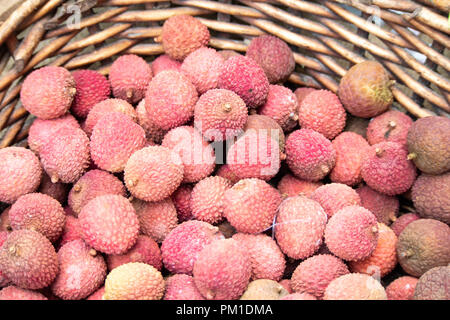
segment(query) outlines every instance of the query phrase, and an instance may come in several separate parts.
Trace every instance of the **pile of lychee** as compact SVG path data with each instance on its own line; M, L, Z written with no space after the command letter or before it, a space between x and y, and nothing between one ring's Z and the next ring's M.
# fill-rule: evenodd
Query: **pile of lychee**
M133 54L119 56L110 67L108 78L94 70L69 71L59 66L45 66L30 73L23 81L20 96L23 107L36 118L29 129L28 148L12 146L0 150L0 201L10 206L0 214L0 299L89 299L94 300L139 299L196 300L211 299L282 299L286 300L395 299L450 299L450 119L446 116L432 116L415 120L393 105L392 80L379 62L369 61L354 65L341 80L338 93L312 88L293 88L287 81L296 66L291 48L279 38L265 34L252 39L245 54L207 47L211 33L197 18L179 14L166 20L159 38L166 53L149 62Z

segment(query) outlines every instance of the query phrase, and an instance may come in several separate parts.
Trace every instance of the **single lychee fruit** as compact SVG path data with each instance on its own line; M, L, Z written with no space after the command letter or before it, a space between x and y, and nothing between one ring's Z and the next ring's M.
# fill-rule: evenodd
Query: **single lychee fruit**
M413 300L415 288L419 279L413 277L407 276L403 276L398 278L389 284L386 288L386 292L388 300Z
M368 186L364 185L357 188L356 191L360 197L361 201L361 206L367 209L371 212L376 216L378 222L388 225L396 221L396 217L398 213L399 209L399 201L397 197L393 196L389 196L378 192Z
M367 128L367 140L371 145L379 143L385 141L390 141L399 143L406 146L407 141L407 137L409 129L413 123L413 121L409 116L402 112L395 110L390 110L372 119L369 124Z
M387 296L385 290L379 281L368 275L356 273L350 273L334 279L327 287L324 294L324 300L387 300Z
M321 182L312 182L296 178L296 177L288 173L281 178L278 184L277 188L283 196L292 197L300 195L309 196L318 188L324 184Z

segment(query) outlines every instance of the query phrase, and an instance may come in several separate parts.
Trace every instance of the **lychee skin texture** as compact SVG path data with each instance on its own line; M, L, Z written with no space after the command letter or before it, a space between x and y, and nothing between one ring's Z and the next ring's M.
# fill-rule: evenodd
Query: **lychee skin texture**
M244 250L235 239L223 239L211 243L203 248L198 255L198 257L194 264L193 274L196 286L202 295L208 300L234 300L239 298L245 290L251 277L251 263Z
M185 58L181 67L181 71L186 75L195 86L200 95L211 89L217 88L221 67L224 61L223 57L215 50L211 48L202 47L191 53Z
M145 99L142 99L136 107L136 111L138 119L138 123L144 130L146 134L146 138L156 143L161 143L162 140L166 132L154 124L152 118L149 116L145 107Z
M414 300L450 300L450 289L449 291L450 280L449 276L450 272L450 266L446 266L436 267L431 269L421 276L418 281L414 293Z
M336 152L336 163L330 174L330 179L334 182L346 184L350 186L354 186L362 181L361 168L366 151L370 147L367 141L361 136L353 132L343 132L336 137L332 142L333 147Z
M276 219L274 232L278 244L282 251L289 257L293 259L304 259L314 254L319 248L321 244L327 220L327 216L320 204L315 201L302 196L286 198L280 205Z
M68 204L76 216L81 212L82 207L97 196L109 194L114 194L126 196L126 192L125 187L119 179L110 173L100 170L95 169L87 172L75 183L70 192L68 198Z
M68 215L67 217L66 215L66 221L59 243L60 246L63 246L64 244L74 240L82 239L81 230L78 219L76 217Z
M2 272L0 269L0 288L4 287L10 284L10 282ZM9 232L0 230L0 250L3 245L3 244L6 240L7 236L8 236Z
M192 183L197 182L209 176L214 171L216 159L213 147L203 139L202 135L193 127L187 126L182 126L170 130L165 136L162 142L161 146L166 147L177 153L180 157L183 163L184 169L183 183Z
M130 103L135 104L144 98L147 87L153 76L150 65L142 58L133 54L129 54L121 56L114 61L110 68L109 77L114 97L125 100Z
M166 54L162 54L152 61L151 66L152 71L154 76L155 76L159 73L166 70L173 70L180 71L181 66L182 62L176 60L171 58L170 56Z
M230 168L228 164L224 164L220 166L216 173L216 176L219 176L227 179L233 184L237 183L240 179Z
M20 288L20 287L13 286L9 286L0 290L0 301L13 300L48 300L44 295L38 292L30 290Z
M112 172L119 172L123 171L128 160L132 154L145 146L146 142L145 133L143 129L128 117L120 113L110 113L100 119L95 126L91 136L91 155L93 162L100 168Z
M177 211L178 220L180 223L186 221L193 219L192 218L191 197L193 186L189 184L183 184L170 196L174 204Z
M413 300L415 288L419 279L413 277L407 276L403 276L398 278L389 284L386 288L386 292L388 300Z
M299 106L300 105L304 98L310 93L318 89L316 89L308 87L300 87L302 88L297 88L294 92L295 96L296 95L298 102Z
M416 169L412 161L407 159L407 151L403 146L395 142L382 142L372 146L368 151L362 166L361 173L364 180L368 186L377 191L391 196L403 193L410 189L416 178Z
M159 300L163 297L165 288L165 282L160 272L152 266L144 263L135 262L133 263L128 263L120 266L111 271L108 275L105 282L105 287L104 300Z
M188 15L177 15L171 17L164 22L161 36L161 40L165 53L169 55L173 59L182 61L191 53L200 48L208 45L210 38L210 34L208 28L197 19Z
M350 273L335 279L329 284L325 291L324 300L387 300L387 296L384 287L375 279L368 275L356 273Z
M76 129L69 127L62 127L53 133L54 134L40 150L40 158L43 167L53 183L59 182L66 183L74 183L84 174L90 163L90 141L86 134L80 129Z
M165 147L159 146L148 146L136 152L131 156L126 165L124 178L127 188L134 197L146 201L160 201L170 196L179 186L183 180L184 168L180 157L176 153Z
M103 297L105 290L104 286L103 286L97 290L87 298L85 299L88 300L103 300Z
M58 256L60 271L57 276L51 287L52 292L57 296L65 300L78 300L86 298L102 285L106 276L107 267L103 257L92 250L83 240L74 240L62 246L58 252Z
M111 92L110 84L106 77L94 70L77 70L71 73L76 83L76 93L70 111L76 116L83 119L86 118L93 106L109 97Z
M10 232L7 238L0 250L0 269L4 275L13 283L18 286L25 289L41 289L51 284L59 272L58 259L54 248L51 243L46 237L35 231L29 230L18 230Z
M412 124L413 124L413 120L409 116L402 112L395 110L390 110L372 119L369 124L367 128L367 140L371 145L379 143L385 141L390 141L399 143L403 145L407 145L407 139L408 131Z
M222 66L218 86L219 88L233 91L243 99L248 108L257 108L265 103L269 90L269 82L263 70L253 59L242 56L234 56L225 61Z
M421 218L418 215L414 213L408 213L402 215L395 220L390 227L393 230L397 237L398 237L407 225L412 222Z
M229 90L221 89L211 89L200 97L195 106L194 113L194 120L195 126L207 140L216 141L226 140L238 135L242 130L248 118L248 111L245 102L235 93Z
M356 191L361 199L361 206L367 209L375 215L377 219L377 221L389 225L395 221L399 210L399 200L394 196L389 196L378 192L365 185L357 188Z
M356 205L361 205L361 200L359 196L355 190L346 185L338 183L330 183L322 186L316 189L310 196L311 199L316 201L322 206L329 217L341 209L347 206Z
M38 188L41 181L43 171L38 158L31 151L21 147L8 147L0 150L0 163L4 164L0 168L0 201L8 203L13 203L21 196L28 193L33 192Z
M271 227L278 208L281 202L281 196L277 189L276 189L264 181L259 179L251 178L253 179L245 179L241 180L225 192L223 199L224 213L225 217L235 229L239 232L256 234L262 232Z
M65 223L65 213L60 203L56 200L44 194L38 193L31 193L22 196L13 204L9 212L10 223L13 230L31 229L40 233L48 238L51 242L55 242L62 233Z
M286 146L285 150L286 154L286 162L291 170L298 178L310 181L318 181L324 178L334 167L336 159L336 152L330 141L321 134L310 129L302 129L294 131L290 134L286 142Z
M198 94L196 88L186 76L180 72L172 70L168 70L160 73L152 79L147 89L145 97L145 106L148 113L156 126L164 130L168 130L184 124L188 122L194 114L194 107L198 99Z
M299 179L288 173L282 177L278 184L277 188L283 196L292 197L300 195L309 196L318 188L323 185L322 182L312 182L304 180Z
M269 35L263 35L252 39L246 51L246 56L255 60L263 69L270 83L280 83L285 81L294 70L295 66L295 62L293 54L288 45L282 40L277 37Z
M35 119L30 127L28 137L28 144L31 150L38 154L39 154L41 148L54 134L58 129L65 126L75 128L80 128L80 126L75 118L71 114L67 114L61 117L49 120Z
M349 273L348 269L344 262L335 256L327 254L319 254L305 260L298 265L293 274L291 280L291 286L294 292L307 293L312 295L317 298L322 299L326 288L332 280Z
M107 254L122 254L129 250L136 242L139 231L139 222L135 211L131 203L124 197L117 195L103 195L95 198L86 204L82 209L78 218L81 229L82 236L85 242L97 250Z
M284 256L274 239L264 234L250 235L252 234L236 233L232 238L240 243L240 245L244 247L250 259L252 270L252 275L251 280L264 279L268 279L276 281L279 281L283 275L286 264Z
M429 218L439 220L448 224L450 224L450 172L436 176L425 174L420 175L412 187L412 201L419 214L424 218Z
M289 88L279 85L270 85L269 90L266 101L264 105L258 109L258 113L269 117L275 120L280 126L284 131L290 131L297 125L297 121L299 117L298 112L298 103L297 98L293 92Z
M62 67L51 66L47 66L36 70L29 74L24 81L20 93L20 99L25 109L30 113L41 119L52 119L57 118L65 114L70 108L76 92L76 86L75 81L69 71Z
M220 232L218 228L211 225L205 222L193 220L182 223L170 232L161 245L161 249L164 267L173 273L182 273L192 275L192 272L194 264L199 252L207 245L217 240L225 238Z
M299 119L299 123L302 128L314 130L322 134L327 138L331 140L344 130L346 122L346 113L337 95L327 90L316 90L308 94L302 101L298 109Z
M306 293L300 293L296 292L285 296L279 300L318 300L314 296Z
M328 222L325 231L325 242L329 250L335 255L344 260L351 261L361 260L367 258L375 250L377 243L379 230L378 229L376 217L371 212L364 208L359 206L349 206L340 210L331 217Z
M193 189L191 196L192 217L197 220L207 222L211 224L215 224L219 222L223 219L223 197L226 191L232 187L231 182L224 178L216 176L212 176L204 179L197 183Z
M163 199L165 200L154 202L147 202L139 200L134 200L133 205L139 220L140 229L141 233L147 235L160 244L166 237L178 224L177 213L174 204L170 198Z
M145 263L151 265L160 271L162 267L162 258L160 249L158 245L154 240L147 236L143 235L139 235L137 239L136 243L129 251L122 255L108 255L107 260L108 269L111 270L121 265L132 262L140 262Z
M245 133L246 132L252 130L258 131L260 133L265 133L269 137L273 138L274 140L278 141L280 152L284 152L285 144L285 139L286 141L285 135L280 125L273 119L267 116L258 114L250 114L248 118L243 129Z
M164 296L164 300L205 300L196 287L194 281L193 277L188 275L182 274L176 274L169 277L166 281L166 291Z
M288 295L288 291L284 289L282 285L275 281L268 279L259 279L250 282L247 287L245 291L242 295L239 300L278 300L284 296Z

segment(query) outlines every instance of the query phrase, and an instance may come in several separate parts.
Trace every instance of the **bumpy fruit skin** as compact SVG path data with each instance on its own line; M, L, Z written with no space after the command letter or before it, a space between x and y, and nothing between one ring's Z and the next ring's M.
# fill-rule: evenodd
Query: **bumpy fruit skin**
M105 292L103 298L105 300L159 300L163 297L165 288L165 282L160 272L152 266L144 263L136 262L132 263L128 263L120 266L111 271L108 275L105 282Z
M217 88L221 67L224 61L223 57L215 50L211 48L202 47L189 54L184 60L181 67L181 71L187 76L194 85L200 95L211 89Z
M38 154L42 145L44 145L54 134L58 129L65 126L74 128L80 128L80 126L75 118L71 114L67 114L63 116L55 119L45 120L39 119L35 119L30 127L28 137L28 143L31 150Z
M40 154L41 164L53 183L59 182L66 183L72 183L78 180L84 174L90 163L90 141L86 134L80 129L68 127L62 127L55 131L53 136L49 138L48 142L41 147Z
M306 293L300 293L296 292L285 296L279 300L318 300L314 296Z
M100 168L112 172L119 172L123 171L128 160L132 154L145 146L146 142L145 133L143 129L128 117L120 113L110 113L101 118L94 127L91 137L91 155L93 162Z
M76 217L81 211L82 207L97 196L109 194L114 194L126 196L126 191L122 182L115 176L105 171L94 169L84 174L73 186L69 194L68 203Z
M269 90L266 101L264 105L258 109L258 113L269 117L275 120L281 127L285 131L291 131L297 124L297 120L299 119L298 110L298 103L297 98L293 92L289 88L279 85L270 85Z
M336 158L336 152L330 141L321 134L310 129L301 129L295 131L290 134L286 142L286 146L285 150L286 154L286 162L291 170L298 178L310 181L318 181L324 178L331 171L335 164Z
M420 175L414 184L412 190L412 200L416 209L423 218L437 219L450 225L450 172L438 176L425 174Z
M407 138L407 143L409 154L409 158L413 159L414 163L422 172L435 175L444 173L450 170L450 146L448 142L450 139L450 119L445 117L432 116L419 119L413 123L409 130Z
M148 146L136 152L131 156L126 165L124 178L127 188L134 197L146 201L160 201L170 196L179 186L183 179L184 168L181 159L176 153L165 147L159 146Z
M146 138L156 143L161 143L163 138L166 133L166 131L162 129L155 125L151 117L149 116L145 107L145 99L142 99L136 107L136 111L138 119L138 123L144 130L146 134Z
M235 229L239 232L256 234L264 231L271 227L278 208L281 202L281 196L277 189L262 180L253 178L251 179L245 179L241 180L225 192L223 199L224 213L225 217Z
M390 87L392 84L386 71L381 64L375 61L367 61L357 64L350 68L341 80L338 90L339 97L345 109L354 116L365 118L370 118L378 115L387 110L393 101L393 96Z
M41 119L52 119L57 118L65 114L70 108L76 92L76 86L75 81L69 71L62 67L51 66L47 66L36 70L29 74L24 81L20 93L20 99L25 109L30 113Z
M77 218L73 216L67 215L66 217L66 221L64 227L59 243L60 247L67 243L74 240L82 239L81 230L78 219Z
M369 187L381 193L391 196L397 195L406 192L413 184L416 178L416 169L412 161L407 159L407 151L403 146L395 142L382 142L372 146L368 150L367 154L363 162L361 173L364 180Z
M275 236L278 244L283 252L289 257L293 259L304 259L314 254L319 248L321 244L327 220L327 216L320 204L315 201L302 196L296 196L284 200L280 205L276 219L275 228Z
M248 111L245 103L237 94L232 91L224 89L211 89L200 97L195 106L194 113L194 120L195 126L203 135L207 139L213 141L219 141L226 140L238 135L242 130L248 118Z
M219 88L231 90L241 97L249 108L257 108L265 103L269 90L269 82L263 70L253 59L242 56L234 56L225 61L222 66L218 86Z
M370 256L376 247L379 233L376 217L371 212L364 208L359 206L348 206L335 213L328 222L325 231L325 242L329 250L341 259L349 261L355 261L364 259Z
M294 70L295 66L295 62L293 54L288 45L282 40L277 37L269 35L264 35L253 38L248 47L246 52L246 56L255 60L263 69L270 83L280 83L286 81L289 76Z
M413 121L409 116L402 112L395 110L390 110L372 119L369 124L367 128L367 140L371 145L379 143L385 141L390 141L399 143L406 146L408 131L413 123Z
M342 132L346 123L346 113L337 95L327 90L316 90L308 94L302 101L298 108L299 119L299 123L302 128L314 130L324 135L328 139L332 139Z
M375 276L383 277L391 272L395 267L397 263L396 249L397 237L393 231L387 226L381 223L378 223L378 238L376 247L369 257L362 260L354 261L350 262L349 266L353 273L354 272L363 273Z
M344 262L335 256L327 254L319 254L305 260L299 264L292 275L291 282L291 286L294 292L306 293L310 294L319 299L322 299L325 290L331 281L350 272Z
M71 72L76 84L76 93L70 111L76 116L80 118L86 118L93 106L109 97L111 92L110 84L106 77L94 70L84 70L84 69Z
M175 206L177 213L179 223L190 220L192 219L191 194L192 195L193 186L189 184L183 184L170 196Z
M386 288L386 292L388 300L413 300L415 288L419 279L413 277L407 276L403 276L398 278L389 284Z
M87 298L85 299L88 300L103 300L103 296L105 291L105 287L103 286L97 290Z
M232 236L232 239L237 240L246 251L249 257L252 269L252 273L251 280L264 279L269 279L275 281L279 281L283 275L286 264L284 256L274 239L264 234L251 235L251 234L238 233Z
M443 266L431 269L421 276L418 281L415 288L414 295L414 300L450 300L450 292L449 288L450 284L450 266Z
M323 185L322 182L312 182L296 178L296 177L288 173L282 177L278 184L277 188L283 196L292 197L300 195L309 196L318 188Z
M107 254L122 254L129 250L136 242L139 231L139 222L135 211L131 203L125 198L119 195L103 195L95 198L86 204L82 209L78 217L82 236L85 242L97 250Z
M114 61L110 68L109 77L114 97L125 100L130 103L135 104L144 98L147 87L153 76L150 65L142 58L133 54L129 54L121 56Z
M228 189L232 187L231 182L224 178L216 176L211 177L207 177L196 184L191 195L191 199L192 217L197 220L207 222L211 224L215 224L219 222L223 219L223 196Z
M101 286L106 276L107 268L104 258L93 250L82 240L74 240L62 246L58 252L58 256L60 271L57 276L51 287L53 294L65 300L78 300L86 298Z
M173 70L180 71L181 66L181 62L171 58L168 54L163 54L159 56L151 63L151 67L153 75L155 76L159 73L166 70Z
M10 284L10 282L2 272L0 269L0 288L4 287ZM4 242L5 242L9 232L0 230L0 248L2 247Z
M402 215L395 220L390 227L393 230L397 237L398 237L407 225L412 222L421 218L418 215L414 213L408 213Z
M205 46L209 43L210 35L208 28L197 19L188 15L177 15L171 17L164 22L161 37L162 44L165 52L167 54L172 58L176 60L183 60L191 53L200 48Z
M291 287L290 279L283 279L278 283L281 284L289 293L290 295L291 293L292 295L293 291Z
M357 188L356 191L360 197L361 201L361 206L367 209L373 213L376 217L378 222L388 225L395 221L399 210L399 201L397 197L393 196L389 196L378 192L374 190L368 186L364 185Z
M164 267L173 273L182 273L192 275L193 267L200 251L207 245L217 240L225 238L220 232L218 228L211 225L205 222L192 220L182 223L170 232L161 245L161 249Z
M206 246L200 251L194 264L193 273L195 284L202 295L208 300L234 300L239 298L245 290L249 282L251 275L251 263L244 250L235 239L224 239L213 242Z
M196 88L184 74L180 72L172 70L168 70L160 73L152 79L147 89L145 97L145 106L148 113L156 126L164 130L168 130L184 124L188 122L194 114L194 107L198 99L198 94Z
M147 202L139 200L134 200L133 205L139 220L140 229L141 233L147 235L160 244L166 237L178 224L177 213L174 205L170 197L163 200L156 202Z
M38 232L24 229L11 232L0 249L0 269L4 275L13 283L18 286L25 289L41 289L51 284L59 272L58 260L57 255L50 241Z
M44 174L42 178L41 183L38 190L40 193L45 194L53 198L62 204L66 202L68 193L69 192L68 187L67 185L59 182L57 183L52 183L50 177L46 174Z
M444 266L450 264L450 227L444 223L436 220L428 219L419 219L408 224L398 237L397 254L399 262L405 272L412 276L419 277L429 270L435 267Z
M39 162L39 159L31 151L21 147L8 147L0 150L0 163L4 164L0 168L0 201L8 203L13 203L21 196L28 193L36 191L41 181L43 171Z
M154 267L160 271L162 267L162 258L160 249L155 241L149 237L144 235L139 235L137 239L136 244L128 251L124 254L120 255L108 255L107 260L108 269L111 270L121 265L132 262L139 262L146 263Z
M387 296L384 287L375 279L368 275L356 273L350 273L335 279L329 284L325 291L324 300L387 300Z
M341 209L347 206L356 205L361 205L361 200L359 196L355 190L346 185L338 183L330 183L322 186L316 189L310 196L311 199L317 201L323 208L329 217Z
M208 142L204 141L202 135L194 127L186 126L182 126L170 130L164 137L161 146L169 148L180 156L184 167L183 183L192 183L197 182L207 177L214 171L216 158L213 147Z
M194 281L193 277L188 275L182 274L176 274L169 277L166 281L166 289L165 294L163 300L205 300L196 287Z
M299 106L303 100L308 94L313 92L317 90L317 89L306 87L300 87L302 88L297 88L294 92L295 96L296 95L298 102Z
M0 290L0 301L13 300L48 300L44 295L38 292L30 290L20 288L20 287L13 286L9 286Z
M94 128L98 121L104 116L109 113L115 112L119 112L124 114L130 117L132 121L137 122L137 115L135 110L131 104L124 100L120 99L107 99L98 103L92 108L87 117L84 124L83 129L90 137Z
M346 184L350 186L354 186L362 181L361 168L366 151L369 147L369 145L363 137L353 132L343 132L336 137L332 142L333 147L336 152L336 163L330 174L330 179L334 182Z
M219 176L227 179L233 184L237 183L240 179L230 168L231 167L227 164L222 164L216 172L216 176Z
M279 124L273 119L267 116L263 115L256 114L248 115L248 118L243 129L245 133L246 132L252 130L258 131L262 131L274 140L278 141L280 152L284 152L285 144L285 136L283 130Z
M22 196L13 204L9 212L10 223L13 230L30 229L38 232L47 237L51 242L55 242L58 239L62 232L65 224L65 213L60 203L56 200L47 195L39 193L31 193Z
M288 291L281 285L275 281L268 279L259 279L253 281L249 283L246 290L240 298L240 300L278 300L284 296L288 295Z

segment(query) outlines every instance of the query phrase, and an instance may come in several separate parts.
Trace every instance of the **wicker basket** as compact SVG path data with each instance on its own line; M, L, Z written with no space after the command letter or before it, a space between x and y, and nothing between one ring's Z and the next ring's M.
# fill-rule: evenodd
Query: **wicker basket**
M448 1L428 0L413 1L405 0L350 0L320 1L282 0L239 1L223 0L218 1L198 0L173 1L155 0L80 0L76 1L48 0L26 0L0 25L0 148L15 144L25 146L29 126L32 118L21 105L19 95L22 79L35 68L47 65L63 66L69 69L86 68L96 69L107 75L109 66L116 56L125 53L132 53L148 57L149 61L163 52L162 46L154 40L160 33L164 20L175 14L197 15L212 33L210 46L219 49L230 49L243 52L252 37L265 33L276 35L291 45L297 65L289 80L295 86L323 87L336 92L339 80L350 66L366 59L375 59L382 63L396 81L393 91L397 107L416 117L423 117L436 114L449 116L450 110L450 81L448 75L450 71L450 22L447 18L449 7Z

